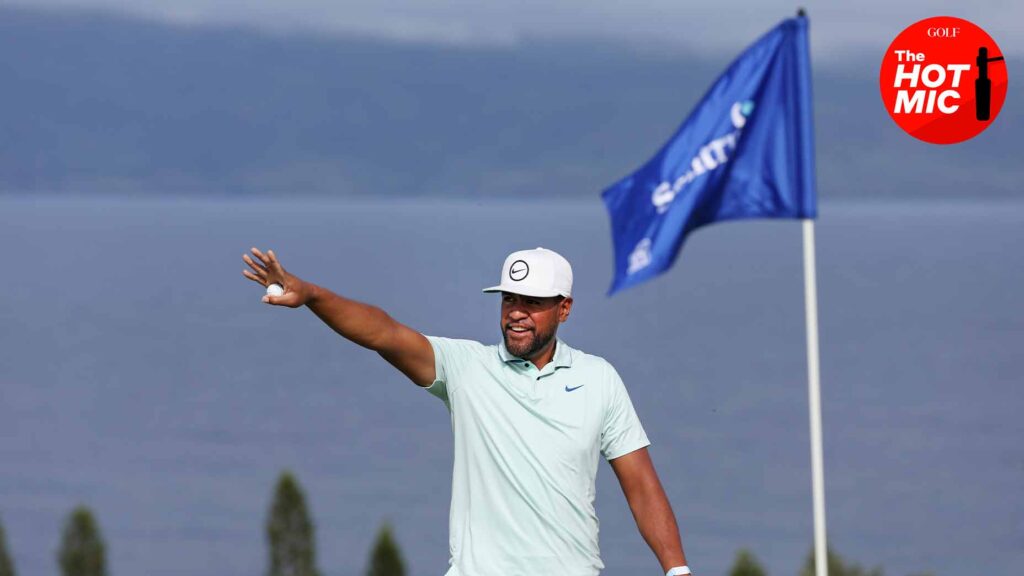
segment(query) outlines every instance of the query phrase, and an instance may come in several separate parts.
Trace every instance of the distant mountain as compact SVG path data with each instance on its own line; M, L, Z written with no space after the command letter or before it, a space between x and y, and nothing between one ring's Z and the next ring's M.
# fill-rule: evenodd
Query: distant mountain
M609 44L539 42L512 48L467 48L388 43L377 40L267 35L253 30L178 27L96 13L0 8L0 192L69 193L418 196L433 195L591 197L642 162L664 142L735 53L715 59L651 53ZM834 68L815 62L815 86L820 190L823 196L988 195L1019 197L1024 176L1017 135L1022 127L1022 94L1012 86L1002 115L988 132L968 143L946 147L923 144L905 135L887 117L877 91L881 48L876 60ZM737 38L737 54L749 41Z

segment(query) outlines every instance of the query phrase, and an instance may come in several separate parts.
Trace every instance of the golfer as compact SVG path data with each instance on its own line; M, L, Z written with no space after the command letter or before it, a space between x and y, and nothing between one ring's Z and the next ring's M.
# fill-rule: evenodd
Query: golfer
M286 291L280 296L263 296L264 303L295 308L305 305L342 337L376 352L415 383L444 402L450 414L454 438L453 483L449 523L450 567L445 576L595 576L604 568L598 548L598 521L593 504L599 455L610 461L641 533L668 576L689 574L675 518L646 449L649 443L620 377L608 362L570 347L556 336L559 325L568 320L572 307L572 271L569 262L554 251L541 248L514 252L503 263L500 283L483 291L501 293L500 320L502 342L489 346L473 341L426 336L398 322L377 307L352 301L286 272L272 250L265 254L255 248L242 258L249 267L243 275L261 285L280 284Z

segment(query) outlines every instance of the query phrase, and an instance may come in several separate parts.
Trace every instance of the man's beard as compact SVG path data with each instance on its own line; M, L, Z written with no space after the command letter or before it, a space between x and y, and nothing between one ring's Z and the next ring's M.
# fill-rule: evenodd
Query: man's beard
M506 349L511 355L524 359L528 359L548 345L554 337L557 326L554 326L549 332L543 333L537 332L535 328L532 332L532 338L527 341L518 340L512 342L509 337L509 330L507 326L503 332L504 341Z

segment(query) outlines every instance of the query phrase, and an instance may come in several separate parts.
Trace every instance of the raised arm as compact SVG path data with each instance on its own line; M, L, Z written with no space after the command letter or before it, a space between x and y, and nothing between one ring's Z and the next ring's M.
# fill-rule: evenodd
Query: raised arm
M435 379L435 369L433 349L425 336L393 319L380 308L345 298L327 289L305 281L285 271L271 249L265 254L255 248L251 248L252 256L243 254L243 259L250 269L243 271L244 276L265 287L276 282L286 290L282 296L263 296L263 303L294 308L306 306L338 334L359 345L375 351L419 386L429 386Z
M686 559L683 550L675 517L652 463L647 448L642 448L609 461L618 479L641 534L656 556L664 571L677 567L686 566Z

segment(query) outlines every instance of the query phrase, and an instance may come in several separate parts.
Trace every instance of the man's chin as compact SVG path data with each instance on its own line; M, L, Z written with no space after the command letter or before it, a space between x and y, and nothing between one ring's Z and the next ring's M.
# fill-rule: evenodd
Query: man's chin
M527 338L521 338L510 337L509 332L504 332L504 341L507 351L514 356L524 358L531 352L535 339L535 338L532 334Z
M548 334L538 334L533 331L527 332L528 336L521 338L510 337L508 330L503 333L506 350L512 355L524 359L529 359L549 344L554 337L554 333Z

